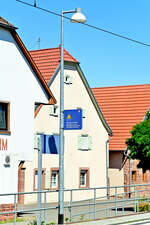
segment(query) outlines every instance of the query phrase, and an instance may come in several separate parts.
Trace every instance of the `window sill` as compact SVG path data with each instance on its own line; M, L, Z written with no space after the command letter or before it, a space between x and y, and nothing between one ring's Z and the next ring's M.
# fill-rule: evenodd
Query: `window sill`
M59 190L59 188L57 187L55 188L51 187L50 190L60 191Z
M8 130L4 131L6 130L0 130L0 134L9 134L10 136L11 132L12 131L6 131Z
M79 189L85 189L89 188L89 186L79 186Z

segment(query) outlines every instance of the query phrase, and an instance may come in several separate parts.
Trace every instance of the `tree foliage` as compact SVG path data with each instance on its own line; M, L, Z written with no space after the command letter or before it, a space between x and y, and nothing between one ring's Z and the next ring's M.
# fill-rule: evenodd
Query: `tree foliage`
M139 160L138 167L143 169L144 171L149 170L150 170L150 113L149 111L146 113L145 120L134 126L133 128L130 132L132 136L126 140L126 143L130 152L130 158Z

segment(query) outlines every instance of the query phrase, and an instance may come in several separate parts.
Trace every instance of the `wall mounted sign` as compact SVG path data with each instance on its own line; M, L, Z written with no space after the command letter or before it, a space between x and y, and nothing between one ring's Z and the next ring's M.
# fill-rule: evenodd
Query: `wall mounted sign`
M76 109L72 110L64 110L64 130L78 130L82 129L82 109Z
M8 144L7 139L1 138L0 139L0 151L3 150L8 150Z

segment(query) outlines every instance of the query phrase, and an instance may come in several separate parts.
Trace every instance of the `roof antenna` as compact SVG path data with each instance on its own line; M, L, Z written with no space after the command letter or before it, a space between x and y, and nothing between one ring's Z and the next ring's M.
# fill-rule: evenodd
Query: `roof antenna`
M36 7L36 0L34 0L34 7Z
M38 49L40 49L40 41L41 41L39 36L37 43L38 41Z

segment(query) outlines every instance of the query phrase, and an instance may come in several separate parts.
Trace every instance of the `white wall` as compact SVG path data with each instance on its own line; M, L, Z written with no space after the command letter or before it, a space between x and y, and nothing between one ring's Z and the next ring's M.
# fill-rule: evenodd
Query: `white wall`
M80 77L75 67L71 66L65 66L65 74L72 76L73 80L73 84L69 85L64 84L65 91L64 94L65 102L64 100L65 109L76 109L78 106L85 110L85 118L83 118L83 130L64 130L65 140L64 168L65 177L64 175L64 188L79 188L79 167L88 167L90 170L90 187L95 187L106 186L106 164L105 143L108 138L108 134L103 126L94 106ZM35 132L43 132L47 134L59 133L59 117L54 117L49 115L49 106L43 106L39 112L35 119ZM82 134L89 134L92 138L92 150L88 151L84 151L78 150L78 136ZM58 155L43 155L43 168L46 168L50 170L50 168L59 166L58 161ZM50 87L57 101L57 105L59 105L59 74L58 74ZM33 170L37 165L37 157L36 155L33 163L26 163L26 174L29 174L29 170L31 177L33 174ZM25 185L25 190L29 191L33 190L33 184L26 176ZM31 201L31 198L26 199L26 203ZM100 193L105 195L105 190ZM32 197L32 201L34 200ZM87 198L87 192L86 195ZM84 195L81 196L84 197ZM78 196L75 197L78 198Z
M17 175L18 177L17 168L19 161L17 160L32 160L33 156L34 122L34 102L47 102L47 98L44 90L41 86L38 80L32 70L27 61L18 47L15 42L8 30L0 28L0 101L5 101L10 103L10 130L11 134L7 135L1 134L0 138L8 138L8 148L5 152L5 154L10 154L15 155L13 162L10 167L5 168L1 162L0 167L0 193L13 192L17 192ZM4 154L4 151L0 151L0 158L2 158L2 154Z

